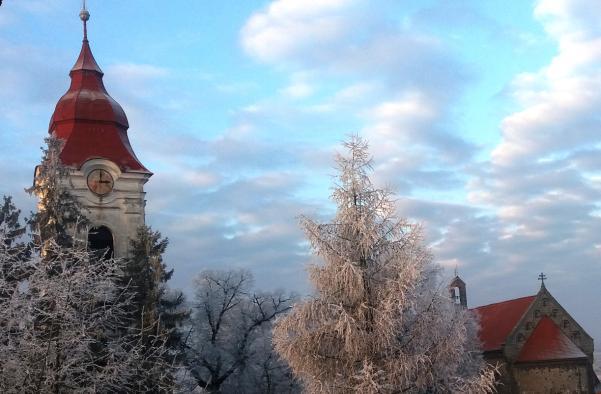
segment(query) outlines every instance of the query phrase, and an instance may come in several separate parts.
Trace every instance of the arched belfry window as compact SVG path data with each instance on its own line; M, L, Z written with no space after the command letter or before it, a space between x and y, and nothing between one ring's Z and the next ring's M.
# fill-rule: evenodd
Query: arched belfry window
M451 297L455 304L460 304L460 291L459 287L450 287Z
M97 251L103 258L109 258L113 257L114 253L113 235L109 228L105 226L98 226L90 229L88 233L88 243L89 249L93 251Z

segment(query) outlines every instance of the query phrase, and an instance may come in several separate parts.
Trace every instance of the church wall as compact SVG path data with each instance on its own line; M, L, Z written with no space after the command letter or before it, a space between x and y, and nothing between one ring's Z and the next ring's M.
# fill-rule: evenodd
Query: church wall
M514 375L519 389L519 393L527 394L542 393L548 394L573 393L592 393L592 389L590 386L590 378L587 366L582 364L562 365L539 365L533 366L520 366L514 368Z
M484 354L484 358L487 363L493 367L497 367L498 370L495 388L496 388L498 394L509 394L517 392L511 369L511 367L504 358L502 352L498 351L493 352L488 352Z

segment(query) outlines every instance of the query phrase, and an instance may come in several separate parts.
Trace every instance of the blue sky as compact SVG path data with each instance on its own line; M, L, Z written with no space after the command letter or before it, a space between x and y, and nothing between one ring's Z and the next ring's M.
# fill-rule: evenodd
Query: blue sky
M205 268L247 267L254 272L259 287L284 287L308 293L304 266L310 259L295 217L305 213L325 220L334 212L329 198L334 153L347 134L358 133L369 140L375 161L374 181L397 192L399 213L421 223L438 262L451 274L456 264L467 283L469 304L474 306L535 293L538 289L537 274L545 271L549 289L597 341L601 341L601 222L599 204L601 197L601 8L592 0L493 1L489 2L361 0L184 1L90 0L89 38L110 94L123 106L130 120L130 140L140 160L155 173L148 185L147 221L172 240L167 259L176 271L173 283L189 289L191 276ZM68 87L68 73L82 45L78 0L5 0L0 10L0 163L1 193L12 194L26 212L35 205L21 190L29 185L55 103Z

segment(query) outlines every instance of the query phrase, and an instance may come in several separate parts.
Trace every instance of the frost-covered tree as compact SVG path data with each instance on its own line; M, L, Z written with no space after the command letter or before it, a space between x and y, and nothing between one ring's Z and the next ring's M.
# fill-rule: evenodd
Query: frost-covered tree
M167 348L156 345L152 354L142 345L142 337L135 329L123 334L123 328L127 323L127 309L133 295L129 289L116 286L116 280L119 273L119 263L112 259L103 259L81 247L63 247L49 239L44 245L44 254L37 248L25 262L17 260L4 243L0 241L0 264L7 267L17 267L24 262L29 269L27 277L15 288L4 273L0 276L0 292L10 295L0 299L0 393L63 393L158 392L171 387L141 385L138 376L160 376L170 369L164 365L163 356Z
M281 292L263 293L252 292L252 274L243 270L229 270L227 271L202 271L195 281L195 296L193 302L190 329L185 342L185 362L194 385L208 392L216 393L286 393L298 391L298 387L289 370L274 354L271 343L271 331L274 318L288 311L294 298Z
M83 207L64 185L66 181L70 170L62 163L60 157L63 141L54 137L45 138L46 147L42 149L43 154L41 164L36 167L34 185L26 191L38 198L38 210L28 221L31 230L36 242L42 244L47 241L54 242L62 246L73 246L74 238L85 229L88 224L86 217L82 213Z
M476 332L468 312L455 306L446 294L446 287L440 288L437 268L428 249L424 245L419 227L396 217L392 193L374 187L370 181L371 161L366 142L354 136L345 145L349 154L337 156L339 172L332 196L338 208L333 223L319 223L302 216L301 223L316 255L324 262L310 266L310 278L316 290L315 296L294 306L292 311L276 323L274 339L277 350L305 385L307 391L313 393L428 393L444 392L479 393L492 391L494 372L486 368L477 349Z

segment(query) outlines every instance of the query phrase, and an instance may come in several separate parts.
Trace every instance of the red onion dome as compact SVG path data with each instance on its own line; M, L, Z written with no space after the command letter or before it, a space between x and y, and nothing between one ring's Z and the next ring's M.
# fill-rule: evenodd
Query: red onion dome
M103 73L94 58L87 37L87 28L86 23L89 18L89 13L80 15L84 23L84 37L80 54L70 73L71 83L69 89L60 99L57 104L49 125L49 133L65 141L61 154L61 159L65 165L79 168L88 160L98 158L111 160L124 171L149 172L138 160L129 142L127 131L129 124L125 113L121 106L108 94L103 83Z

